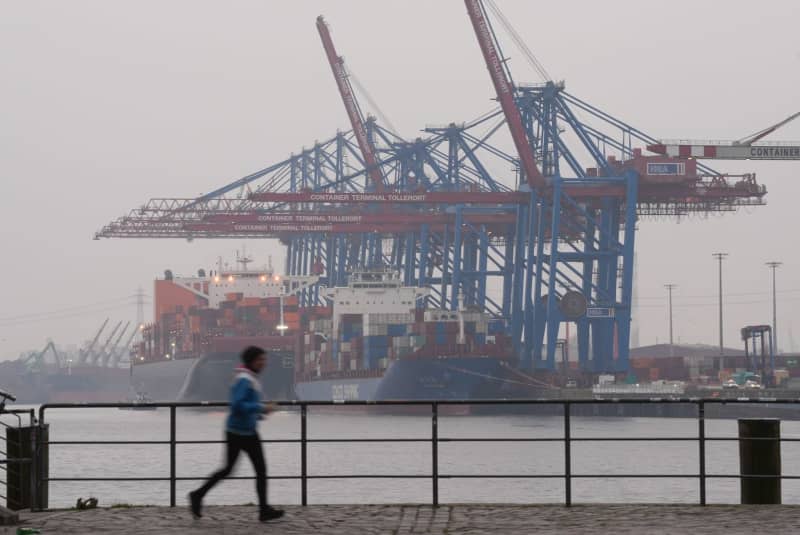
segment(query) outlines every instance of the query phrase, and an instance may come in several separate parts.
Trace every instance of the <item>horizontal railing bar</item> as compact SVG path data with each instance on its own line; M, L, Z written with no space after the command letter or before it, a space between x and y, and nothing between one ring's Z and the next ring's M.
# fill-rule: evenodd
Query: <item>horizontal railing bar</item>
M673 441L698 441L699 437L571 437L571 442L592 442ZM360 443L403 442L418 443L430 442L432 438L387 438L341 438L307 439L306 443ZM565 437L547 437L539 438L519 437L489 438L453 437L451 438L439 438L438 442L563 442ZM170 441L43 441L42 444L49 445L169 445ZM780 442L800 442L800 438L786 438L754 437L747 438L729 437L706 437L705 441L757 441ZM174 444L225 444L225 440L178 440ZM265 444L276 443L301 443L302 439L265 439L260 441Z
M610 442L655 441L686 441L697 442L699 437L571 437L570 442Z
M42 445L166 445L170 444L170 441L165 441L42 441Z
M372 478L387 479L391 478L404 479L429 479L433 476L426 474L324 474L322 475L307 475L307 479L361 479ZM440 478L502 479L506 478L521 479L537 479L564 478L565 474L438 474ZM686 479L694 479L699 478L700 474L572 474L571 477L588 479L641 478ZM43 478L42 481L57 482L105 481L169 481L170 477L100 477L68 478L58 477L56 478ZM757 475L705 474L707 478L791 479L800 479L800 475ZM174 478L178 481L200 481L208 478L205 476L183 476ZM301 480L301 476L285 476L267 476L267 479L284 480ZM256 476L231 476L225 479L246 480L253 480Z
M201 440L176 440L175 443L176 445L187 444L224 444L227 442L224 440L211 440L207 441ZM273 443L301 443L301 439L263 439L259 441L266 444Z
M164 441L42 441L42 444L51 445L168 445L172 443L168 440ZM175 441L175 445L188 444L223 444L227 442L223 440L188 440L186 441ZM299 443L301 439L271 439L269 440L261 440L262 443Z
M564 442L565 438L561 437L549 438L551 437L535 438L527 438L523 437L517 438L512 437L504 438L466 438L454 437L452 438L439 438L438 442Z
M612 398L562 399L493 399L471 400L448 400L368 401L364 400L344 401L279 401L274 404L281 407L345 406L429 406L433 404L441 406L480 405L563 405L567 403L571 405L614 404L696 404L701 402L707 404L785 404L796 405L800 404L800 398L700 398L692 397L690 398L650 398L644 399ZM131 403L82 403L78 404L62 403L43 404L39 409L103 408L136 407L166 407L187 408L210 407L225 407L229 404L225 402L166 402L141 404Z

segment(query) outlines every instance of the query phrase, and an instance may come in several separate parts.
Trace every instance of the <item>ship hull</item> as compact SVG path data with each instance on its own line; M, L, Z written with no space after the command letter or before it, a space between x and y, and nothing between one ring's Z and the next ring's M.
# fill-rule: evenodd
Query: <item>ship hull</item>
M195 357L155 362L140 363L133 366L131 374L131 385L133 390L144 394L156 401L176 401L182 389L190 371L199 358Z
M238 352L218 352L208 354L196 360L188 372L177 397L178 401L192 402L203 401L228 401L230 394L230 389L236 367L240 365L240 357ZM267 366L259 376L261 382L263 398L274 401L286 401L294 398L293 387L293 353L270 350L268 354Z
M448 358L437 358L403 359L392 361L383 376L371 378L322 378L315 380L299 382L295 385L295 391L299 399L305 401L337 401L442 400L499 399L516 399L538 397L542 390L528 381L523 380L499 359L480 357L452 357Z

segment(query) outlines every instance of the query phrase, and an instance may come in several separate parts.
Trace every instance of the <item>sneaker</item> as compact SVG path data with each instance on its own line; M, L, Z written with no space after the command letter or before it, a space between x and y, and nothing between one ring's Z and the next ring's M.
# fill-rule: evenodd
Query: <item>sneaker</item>
M267 508L262 509L259 516L259 520L262 522L265 522L283 517L284 515L284 510L276 509L270 506L265 507Z
M196 491L193 491L188 494L190 505L190 509L192 514L194 518L202 518L202 498L198 495Z

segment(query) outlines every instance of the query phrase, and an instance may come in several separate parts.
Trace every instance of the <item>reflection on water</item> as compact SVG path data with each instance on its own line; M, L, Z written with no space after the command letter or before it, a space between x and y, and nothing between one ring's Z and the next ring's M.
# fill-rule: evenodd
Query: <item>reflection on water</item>
M624 418L572 418L572 475L659 474L674 476L698 474L698 446L696 442L627 442L583 440L600 437L696 437L697 421L690 419ZM564 447L560 441L546 442L442 442L439 446L439 468L441 475L555 475L564 473ZM429 475L432 467L431 443L329 442L308 445L309 475ZM51 445L50 477L165 477L169 475L169 446L165 444L100 446ZM51 427L51 440L132 440L165 441L169 439L169 411L142 412L97 409L49 410L46 417ZM407 416L370 414L351 408L321 411L310 408L308 432L311 439L369 438L430 438L432 421L424 415ZM474 478L460 479L443 477L439 485L441 502L547 503L564 501L564 479ZM698 479L663 478L620 479L579 477L573 480L574 502L698 502ZM431 479L311 479L309 486L309 503L389 503L430 501ZM489 438L493 437L558 438L563 436L563 418L519 414L498 416L441 416L439 422L439 438ZM96 495L103 503L166 504L169 499L169 482L51 482L50 507L73 505L78 496ZM222 462L223 444L185 444L177 446L177 475L181 478L204 478ZM178 409L177 440L222 440L224 412ZM300 445L288 443L266 444L270 476L292 476L300 474ZM738 472L738 443L714 441L706 443L708 474L734 474ZM297 439L300 435L300 418L297 412L277 412L260 424L262 439ZM252 480L228 480L208 495L208 503L232 504L256 501ZM708 479L708 500L712 503L735 503L739 501L738 479ZM270 501L293 505L300 502L300 484L294 480L270 480ZM795 443L782 444L783 474L796 475L800 449ZM707 422L707 437L735 437L735 420L711 420ZM800 503L800 484L791 480L783 482L784 503ZM783 437L800 437L800 422L782 422ZM180 480L177 485L179 504L197 481ZM253 475L247 458L242 456L235 475Z

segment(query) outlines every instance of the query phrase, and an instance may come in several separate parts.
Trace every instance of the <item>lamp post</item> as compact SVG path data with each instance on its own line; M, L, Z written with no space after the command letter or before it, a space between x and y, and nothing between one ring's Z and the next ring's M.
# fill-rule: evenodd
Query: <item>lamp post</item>
M280 331L280 336L283 336L288 327L284 321L284 296L282 292L279 297L280 303L280 321L276 328Z
M674 356L673 333L673 307L672 296L673 290L678 286L675 284L667 284L663 286L668 290L669 302L669 341L670 347L669 349L670 357Z
M727 257L729 253L718 252L711 255L718 260L719 268L719 342L720 356L724 355L723 325L723 306L722 273L722 260Z
M783 264L782 262L772 261L765 264L772 270L772 306L773 310L772 329L772 346L775 353L778 354L777 324L776 315L777 317L776 296L776 269Z

